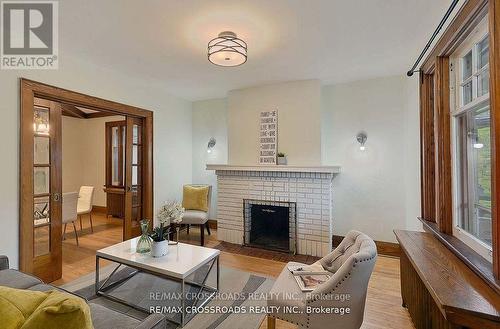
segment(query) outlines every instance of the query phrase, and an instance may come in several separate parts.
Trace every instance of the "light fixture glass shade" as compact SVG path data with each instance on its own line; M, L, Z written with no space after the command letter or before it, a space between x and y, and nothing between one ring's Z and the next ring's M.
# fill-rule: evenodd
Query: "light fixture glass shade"
M239 66L246 62L247 58L247 44L243 40L239 39L235 33L228 31L220 32L217 38L211 40L208 44L208 60L215 65L224 66Z

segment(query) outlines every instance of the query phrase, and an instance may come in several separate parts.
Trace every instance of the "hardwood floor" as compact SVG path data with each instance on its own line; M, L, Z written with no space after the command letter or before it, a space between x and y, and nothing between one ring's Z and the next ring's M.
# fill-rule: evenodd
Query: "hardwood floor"
M414 328L407 310L401 306L402 302L401 297L400 281L399 258L379 256L370 280L365 309L365 318L361 329L399 329ZM244 271L276 277L280 274L285 264L284 262L225 252L223 250L221 257L221 265L239 269ZM185 242L189 242L195 244L199 244L199 230L196 228L191 228L189 236L181 233L180 239ZM212 229L212 235L205 239L205 245L208 247L213 247L220 243L216 238L216 231ZM297 326L277 319L276 324L276 329L288 329L297 328ZM259 329L267 329L267 321L263 321Z
M391 328L398 329L413 328L408 312L401 305L399 262L398 258L379 256L369 284L363 329L384 329ZM83 219L84 229L83 234L79 235L80 246L78 248L72 230L68 225L67 238L63 242L63 278L55 282L56 285L62 285L95 270L95 251L106 246L120 242L122 238L122 223L120 219L107 218L102 214L97 213L93 215L94 233L90 233L88 217ZM281 261L259 258L252 256L221 251L221 265L259 274L276 277L280 274L285 264ZM189 237L185 232L181 232L180 238L183 242L199 244L199 232L198 228L191 228ZM216 238L216 231L212 229L212 236L206 236L205 243L206 247L214 247L220 243ZM276 328L280 329L297 328L295 325L279 320L276 323ZM267 321L263 321L259 329L267 329Z
M92 216L94 233L91 234L89 216L82 216L83 232L80 231L80 224L78 220L76 224L79 240L79 246L77 246L72 224L68 224L66 232L66 239L63 240L62 251L63 256L62 263L62 278L52 283L56 285L63 285L95 270L95 252L100 249L117 243L122 241L122 220L115 218L106 218L105 214L94 212Z

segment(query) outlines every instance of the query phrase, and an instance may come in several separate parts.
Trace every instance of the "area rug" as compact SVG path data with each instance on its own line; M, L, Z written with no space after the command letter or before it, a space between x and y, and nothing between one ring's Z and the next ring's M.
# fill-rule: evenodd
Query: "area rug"
M220 271L220 286L219 295L206 304L205 312L194 315L184 328L188 329L209 328L231 329L235 328L246 329L258 329L265 316L261 309L266 306L265 293L269 292L274 282L271 278L221 266ZM158 309L167 310L180 306L180 299L172 298L181 292L180 283L174 281L162 279L145 273L138 273L126 282L116 286L109 291L111 295L148 309L153 306ZM91 273L60 287L75 293L91 301L141 319L148 315L146 314L103 297L96 297L94 290L95 274ZM117 265L108 265L100 269L100 276L101 284L110 274ZM124 267L114 274L113 279L126 276L131 272L131 268ZM189 296L196 296L200 289L194 286L187 286L186 290ZM207 283L214 286L216 281L215 271L211 271ZM190 279L197 281L204 276L203 268ZM168 320L178 320L181 315L172 313L166 314ZM180 327L172 321L168 321L167 329Z

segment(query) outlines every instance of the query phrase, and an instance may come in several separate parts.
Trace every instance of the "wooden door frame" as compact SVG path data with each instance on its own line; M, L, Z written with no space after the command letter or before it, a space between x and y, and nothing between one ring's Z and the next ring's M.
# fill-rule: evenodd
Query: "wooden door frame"
M53 101L110 113L120 115L135 117L144 119L143 166L143 217L152 221L153 215L153 112L142 108L111 101L27 79L20 78L20 128L20 174L19 235L19 262L20 270L30 273L32 269L33 250L27 247L22 241L32 236L32 232L27 232L27 225L21 225L25 222L28 223L33 221L32 205L31 194L33 181L32 174L33 148L33 141L22 133L26 125L32 126L33 118L26 116L34 110L34 98L37 97Z

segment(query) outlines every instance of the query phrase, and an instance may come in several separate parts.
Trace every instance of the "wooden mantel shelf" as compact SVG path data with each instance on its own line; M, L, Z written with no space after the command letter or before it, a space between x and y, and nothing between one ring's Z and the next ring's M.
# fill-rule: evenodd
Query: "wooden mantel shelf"
M224 171L245 171L268 172L283 172L306 173L319 173L338 174L341 170L341 166L301 166L281 165L249 166L237 165L215 164L207 164L206 168L207 170Z
M482 329L491 328L500 328L500 296L479 277L456 256L430 233L396 230L395 234L401 248L401 284L403 303L408 309L416 328L451 328L457 326Z

